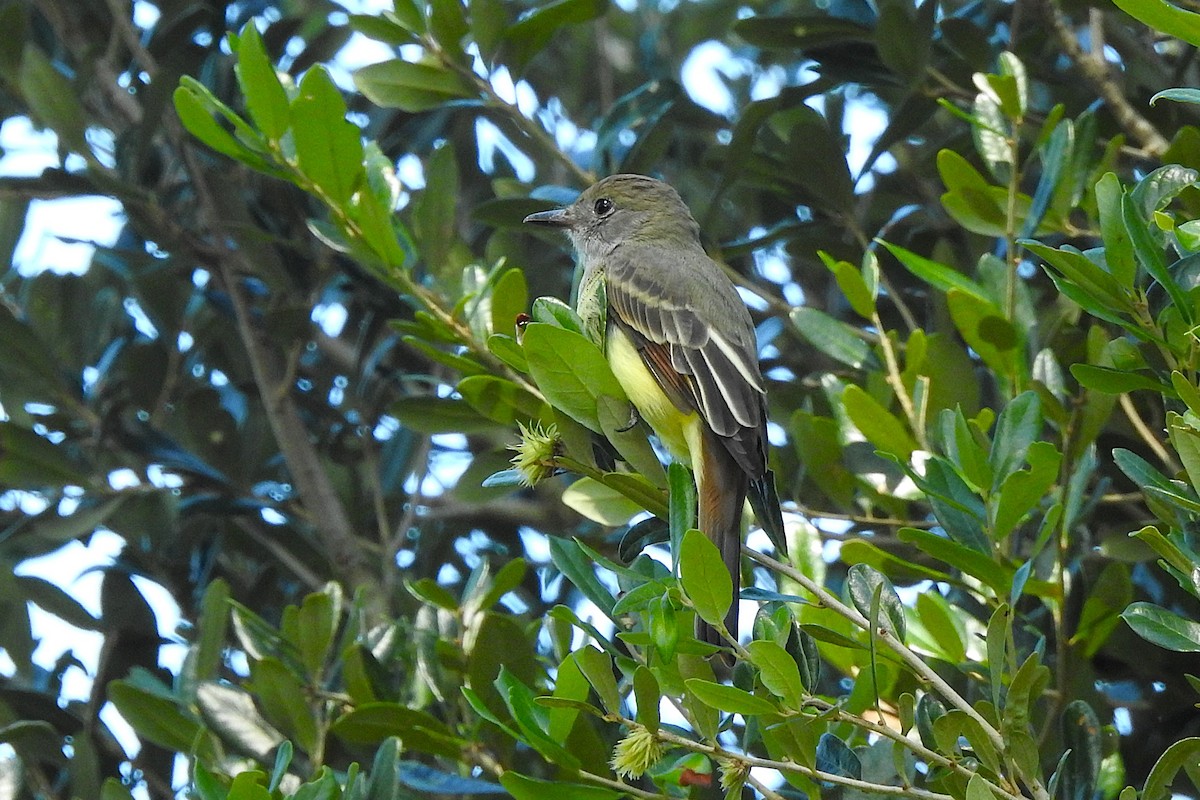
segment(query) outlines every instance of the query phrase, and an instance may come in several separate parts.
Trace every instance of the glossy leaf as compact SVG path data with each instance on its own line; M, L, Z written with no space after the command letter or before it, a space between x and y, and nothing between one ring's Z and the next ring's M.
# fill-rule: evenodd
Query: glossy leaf
M1178 652L1200 652L1200 623L1183 617L1172 611L1148 602L1141 601L1130 604L1121 614L1121 618L1140 636L1150 642L1166 649Z
M773 703L736 687L696 678L692 678L685 681L688 691L709 707L729 713L748 715L777 713L778 709Z
M753 641L746 646L753 664L757 667L764 686L773 694L780 699L785 707L798 711L803 707L805 695L804 686L798 664L785 649L776 643L768 641Z
M720 551L701 531L693 529L684 534L678 557L681 586L691 601L699 617L712 625L722 625L731 605L733 590L732 580L723 562Z
M854 564L847 572L846 586L848 595L855 608L867 619L871 619L871 612L875 593L880 590L881 614L877 621L903 642L907 629L904 608L895 589L883 574L864 564Z
M625 395L600 351L581 334L542 323L533 323L526 327L523 342L531 373L539 388L551 404L593 431L600 432L601 427L596 409L597 397L606 396L624 401Z

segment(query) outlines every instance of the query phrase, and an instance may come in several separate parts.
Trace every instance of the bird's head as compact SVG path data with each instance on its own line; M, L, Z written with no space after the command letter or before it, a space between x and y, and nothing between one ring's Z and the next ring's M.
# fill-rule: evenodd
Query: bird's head
M605 252L624 242L640 241L671 246L690 246L699 242L699 228L677 192L666 183L646 176L631 174L619 174L605 178L586 189L575 202L564 208L535 213L525 218L524 222L562 229L567 233L580 253Z

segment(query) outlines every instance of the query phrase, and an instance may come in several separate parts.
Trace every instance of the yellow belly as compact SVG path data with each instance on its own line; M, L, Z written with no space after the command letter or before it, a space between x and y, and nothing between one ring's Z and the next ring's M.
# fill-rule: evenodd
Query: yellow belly
M612 325L608 330L605 349L607 358L614 374L641 417L652 429L674 457L698 472L699 465L694 459L700 454L703 424L697 412L682 413L659 386L653 375L646 366L632 341L618 326Z

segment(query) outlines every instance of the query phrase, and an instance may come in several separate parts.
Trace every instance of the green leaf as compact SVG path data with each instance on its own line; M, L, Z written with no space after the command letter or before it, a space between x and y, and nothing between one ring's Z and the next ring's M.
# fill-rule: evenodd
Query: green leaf
M459 75L440 66L424 63L414 63L396 59L366 66L356 71L353 76L356 88L374 104L384 107L394 107L410 113L415 113L433 109L455 100L475 96L475 91Z
M752 641L747 646L747 651L753 664L757 667L764 686L773 694L781 699L785 707L797 711L802 710L805 697L804 685L797 663L784 648L772 641Z
M968 782L965 796L967 800L996 800L996 798L985 782L983 777L977 773L973 773Z
M208 680L195 687L195 702L209 730L238 752L248 754L260 760L266 760L272 751L287 741L283 734L266 720L259 712L255 705L255 700L249 693L229 684Z
M79 91L37 46L30 42L25 45L17 77L17 86L33 117L56 133L62 145L74 152L85 155L91 155L85 136L87 124L79 97Z
M1155 169L1136 183L1128 195L1135 208L1141 210L1141 216L1147 220L1152 220L1155 212L1166 208L1175 197L1185 189L1194 186L1199 175L1196 170L1179 164L1166 164Z
M902 528L897 534L898 538L906 542L914 544L927 554L982 581L999 597L1006 597L1011 581L1009 573L1003 567L996 563L990 554L986 554L958 543L932 532L913 528Z
M794 625L792 633L788 638L785 648L798 667L803 687L810 692L815 692L820 680L821 670L821 657L814 637L804 630Z
M638 665L634 672L633 681L634 691L637 707L637 721L652 733L657 733L660 722L660 705L663 696L659 684L652 671L643 665Z
M1010 376L1016 373L1017 347L1021 338L1013 325L994 304L957 289L951 289L947 295L950 312L955 325L969 346L976 351L986 364L1002 376Z
M515 421L548 420L552 418L549 408L542 400L510 380L489 375L475 375L462 379L456 387L459 393L468 404L482 415L505 426L511 426Z
M1195 765L1200 758L1200 737L1188 737L1175 742L1166 749L1152 768L1146 779L1140 800L1165 800L1172 794L1171 787L1179 770L1183 768L1194 774Z
M1055 483L1062 457L1051 443L1039 440L1030 446L1028 458L1032 467L1013 472L1004 481L997 495L993 495L990 507L995 510L991 536L999 541L1005 539L1027 513L1034 509Z
M836 261L825 253L819 253L826 265L832 272L839 287L854 311L865 319L871 320L875 312L875 297L872 289L868 287L860 271L853 265L845 261Z
M1070 372L1082 386L1108 394L1117 395L1140 390L1148 390L1170 396L1174 393L1172 388L1152 376L1128 370L1080 363L1070 365Z
M956 543L969 547L982 554L991 554L992 544L984 532L986 508L980 499L964 480L955 467L943 458L936 456L927 461L924 477L918 480L918 484L927 494L932 510L948 536Z
M495 282L491 291L490 302L491 330L500 333L509 333L514 330L517 316L527 312L529 303L527 283L524 271L514 268L504 271Z
M535 299L531 308L531 316L534 322L548 324L577 333L583 333L583 323L573 308L557 298L543 296Z
M105 779L101 789L100 800L134 800L133 796L129 790L118 779L109 777Z
M89 497L84 499L70 515L60 516L57 505L52 505L40 514L25 520L21 528L22 537L26 540L24 546L28 548L34 544L49 549L56 549L63 544L91 534L111 516L127 500L127 495L115 495L99 502Z
M615 600L609 591L596 577L591 559L586 555L578 543L552 536L549 540L551 558L556 567L590 600L604 613L611 618Z
M273 65L270 61L255 23L251 21L243 27L240 36L229 38L236 42L237 64L235 69L250 116L269 141L279 142L291 123L288 99Z
M524 350L512 335L496 333L488 337L487 344L489 351L507 365L517 371L523 373L528 373L529 369L527 360Z
M894 587L882 573L864 564L855 564L848 569L846 581L846 590L853 605L866 619L871 619L871 608L875 592L881 588L880 602L883 615L878 621L887 624L888 629L902 642L906 635L906 624L904 608Z
M769 701L738 688L698 678L689 678L684 681L688 691L704 704L720 711L744 715L754 715L777 714L779 709Z
M229 600L231 595L228 583L223 578L217 578L208 584L205 590L201 607L201 612L196 629L196 639L192 656L192 667L194 679L199 680L215 679L222 664L230 611Z
M502 666L494 684L504 701L510 713L520 729L524 740L540 754L552 763L559 764L569 770L577 770L580 765L578 758L561 744L545 733L549 722L549 713L547 709L536 704L532 690L519 680L506 666Z
M1003 731L1006 736L1028 730L1034 707L1038 704L1051 677L1050 669L1041 664L1037 652L1030 654L1017 670L1010 683L1003 710Z
M1174 612L1149 602L1135 602L1128 606L1119 616L1142 638L1165 649L1177 652L1200 652L1200 623L1185 618Z
M872 359L871 347L861 338L857 329L844 323L817 309L805 306L793 309L790 316L793 323L804 337L815 347L837 361L855 368L861 368L867 365Z
M952 612L947 601L939 592L931 590L918 594L916 601L916 611L921 624L941 650L941 655L949 662L954 664L961 663L966 657L967 640L964 628L956 615L957 611Z
M912 453L918 446L904 424L859 386L852 384L847 386L842 395L843 406L850 419L866 438L879 449L892 454L904 461L908 460Z
M87 467L78 464L71 458L67 447L56 445L34 431L12 422L0 422L0 484L7 489L21 489L38 490L50 487L59 488L68 485L85 485L90 483Z
M450 592L439 584L432 578L425 577L414 581L406 581L404 587L417 599L443 609L457 612L459 608L459 602Z
M609 6L607 0L555 0L537 9L509 28L505 35L506 50L512 54L509 60L519 75L524 68L545 46L553 35L565 26L583 23L603 15Z
M1186 322L1191 323L1193 309L1187 299L1187 295L1170 273L1161 247L1154 239L1150 231L1150 223L1143 218L1132 195L1127 193L1122 199L1122 216L1138 261L1152 278L1165 289L1177 311Z
M647 479L640 475L624 472L605 472L602 477L603 483L637 504L643 509L653 514L660 519L665 519L668 514L667 504L662 491Z
M249 686L257 698L267 719L277 726L304 750L311 753L317 748L320 735L314 713L306 701L307 693L304 682L275 657L265 657L251 662L251 679Z
M847 565L858 564L866 564L897 580L904 582L927 580L942 582L954 582L949 574L912 561L901 556L882 549L873 543L862 539L853 539L843 543L838 557Z
M434 38L445 52L462 60L461 40L468 33L469 29L462 0L429 0L426 6L430 31Z
M1005 654L1008 650L1008 642L1012 628L1012 608L1005 603L1001 603L992 614L987 625L985 642L986 646L988 673L990 682L992 706L999 706L1006 668Z
M955 289L971 294L982 300L989 299L986 290L973 280L954 268L926 258L896 245L880 240L875 240L886 248L912 274L929 285L944 292Z
M356 31L369 38L395 46L417 42L417 34L424 31L424 20L416 13L419 22L413 27L399 15L385 9L380 15L356 14L349 14L349 25ZM397 6L404 6L406 2L400 2Z
M458 243L457 220L457 208L460 201L460 178L456 148L450 144L444 144L433 151L425 165L426 184L414 200L412 215L413 233L421 248L423 261L441 285L448 287L457 285L461 269L454 256L454 249ZM486 328L492 320L486 318L475 328ZM477 334L481 337L489 331L483 330ZM515 315L509 326L515 322Z
M551 781L524 776L512 770L507 770L498 778L502 786L517 800L562 800L568 798L583 800L617 800L626 797L625 793L606 788L557 780Z
M1021 467L1031 444L1040 437L1042 422L1040 400L1036 392L1026 391L1009 402L1002 411L997 421L989 461L993 476L992 491L997 491L1007 477Z
M1165 99L1184 103L1195 104L1200 103L1200 90L1188 88L1172 88L1160 91L1151 97L1149 104L1152 106L1156 104L1158 100Z
M207 89L197 84L190 85L185 81L181 81L181 85L174 91L173 98L176 112L187 131L210 148L222 154L243 162L256 169L267 172L271 169L261 155L242 144L212 117L212 104L204 101L211 96Z
M182 753L192 753L197 743L208 745L202 737L203 726L193 717L182 713L174 702L137 686L129 680L117 680L108 685L107 696L124 718L140 736L169 750Z
M292 129L297 159L301 170L323 194L323 199L336 207L344 205L365 180L364 153L360 129L347 120L345 101L324 67L315 67L306 73L291 107Z
M1105 262L1108 270L1116 280L1119 286L1126 290L1132 289L1136 278L1137 264L1135 259L1133 245L1125 226L1122 214L1122 200L1124 192L1119 179L1113 172L1107 172L1096 184L1094 188L1104 246Z
M687 531L695 528L697 501L696 488L691 472L679 462L672 462L668 467L669 499L669 529L672 552L681 552L682 539Z
M338 584L331 582L324 591L311 593L303 599L297 618L298 647L301 659L310 675L315 678L321 675L327 659L341 620L341 590Z
M573 655L576 664L587 679L605 709L612 714L622 714L621 697L613 671L612 657L589 645L576 650Z
M571 484L562 494L562 503L588 519L610 527L617 527L628 524L632 518L646 510L642 506L613 487L589 477L583 477Z
M505 426L483 416L466 402L449 398L427 397L406 397L392 405L390 412L409 430L427 434L450 433L461 433L468 434L496 430Z
M720 550L700 530L692 529L684 534L678 555L681 586L693 605L698 616L707 623L716 626L723 625L733 599L733 586L731 577L723 561Z
M816 765L818 770L829 773L858 780L862 780L862 765L858 756L846 743L836 736L830 733L823 733L819 740L816 752Z
M526 327L523 342L531 374L547 401L573 419L595 432L602 432L597 411L597 397L606 396L625 401L626 396L599 349L581 334L543 323L531 323Z

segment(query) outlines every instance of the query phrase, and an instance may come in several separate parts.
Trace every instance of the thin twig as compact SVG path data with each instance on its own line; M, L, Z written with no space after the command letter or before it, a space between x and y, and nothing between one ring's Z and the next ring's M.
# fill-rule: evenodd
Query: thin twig
M1142 418L1128 393L1120 395L1119 401L1122 409L1131 424L1145 443L1155 454L1162 464L1172 472L1180 471L1181 467L1170 451L1163 444L1160 437L1156 435Z

